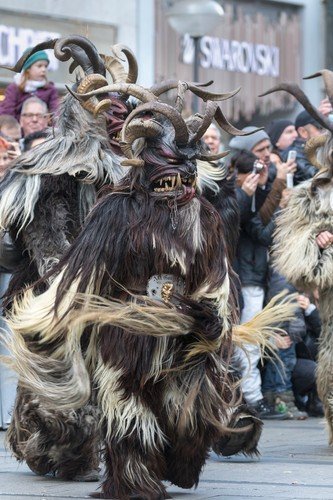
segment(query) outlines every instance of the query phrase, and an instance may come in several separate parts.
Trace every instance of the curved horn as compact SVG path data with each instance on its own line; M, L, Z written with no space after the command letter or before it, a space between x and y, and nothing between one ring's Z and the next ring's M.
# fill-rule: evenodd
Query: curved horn
M111 76L114 83L123 82L127 81L126 80L127 74L124 67L123 66L120 62L120 61L113 57L108 55L100 54L101 57L105 65L106 69L109 73Z
M198 128L191 138L190 139L191 143L199 141L202 137L212 122L212 120L216 112L218 105L217 103L210 101L208 101L205 111L204 115Z
M114 83L119 83L123 82L128 83L136 83L138 74L138 67L136 59L132 51L126 46L121 44L118 44L111 47L113 55L109 55L99 54L103 60L107 70L110 74L112 78ZM120 55L124 53L127 59L128 65L128 71L126 71L125 66L119 61L123 61L123 59Z
M325 135L320 135L310 138L306 143L304 149L304 151L310 163L315 166L320 170L321 170L325 167L318 161L317 156L317 149L324 146L328 137Z
M142 104L133 110L127 118L124 124L123 131L125 130L125 126L137 115L142 112L159 113L165 116L172 124L174 128L175 132L175 141L177 145L187 145L189 137L189 133L185 122L183 118L179 112L174 108L164 103L155 101Z
M210 81L204 84L197 84L190 82L182 82L188 87L186 88L205 101L211 100L214 101L221 101L226 100L234 96L240 91L240 87L235 90L228 93L217 93L209 92L200 87L205 87L211 85L214 81ZM163 93L168 91L172 89L178 88L180 82L176 80L169 80L169 81L158 84L150 88L150 91L154 93L156 96L160 96Z
M316 110L300 87L298 85L290 83L282 83L270 89L264 93L259 95L259 97L262 97L278 91L285 91L289 93L295 97L303 106L314 119L322 126L326 129L333 132L333 127L327 118Z
M315 78L319 76L322 76L324 81L326 92L331 103L333 106L333 74L332 70L324 69L320 71L308 76L303 78L304 80Z
M176 102L176 109L181 112L183 107L185 92L189 90L196 95L201 98L205 101L222 101L228 99L232 97L239 92L240 88L236 89L236 90L229 93L224 93L220 94L216 93L212 93L202 89L192 84L187 82L179 81L178 84L178 90Z
M121 56L122 52L126 57L128 65L128 71L126 79L126 83L136 83L138 76L138 66L137 61L133 52L126 46L122 44L117 44L112 47L112 50L116 58L122 60Z
M99 55L95 45L86 37L78 35L72 35L58 39L54 48L54 53L57 58L62 61L67 61L72 57L82 68L86 74L97 73L105 76L105 67L103 62Z
M108 82L102 75L96 74L90 74L85 77L79 85L77 91L78 95L86 93L86 92L104 85ZM111 99L104 99L100 101L95 97L88 98L90 99L82 101L82 107L90 112L95 116L98 114L108 110L111 104ZM66 87L72 95L74 93L67 87Z
M7 69L14 72L18 73L21 72L24 64L31 55L41 50L49 49L53 49L58 39L52 39L38 44L22 55L15 65L13 67L4 65L0 65L0 68Z
M229 150L216 154L201 154L197 155L197 158L201 160L208 161L215 161L223 158L229 154L230 152Z
M120 141L120 146L124 154L128 159L121 162L123 166L144 166L144 160L135 157L132 149L132 145L135 140L142 137L150 137L150 138L158 136L163 132L163 126L159 123L153 119L145 120L142 118L135 118L125 126L123 127L124 133L122 133L122 137L124 140Z
M119 83L115 84L112 84L102 87L97 90L91 91L84 94L79 94L72 92L75 97L80 100L88 99L90 97L95 96L106 93L118 92L127 95L131 95L144 102L148 102L153 101L157 99L155 95L143 87L136 84Z
M250 135L257 132L264 129L262 127L250 132L246 132L242 130L240 130L235 127L227 120L222 111L220 107L217 108L217 109L214 117L219 126L224 130L231 135L242 136Z
M179 80L166 80L154 85L149 90L157 96L161 96L160 95L178 87L179 83ZM191 85L194 85L200 87L205 87L210 86L213 82L213 80L210 81L206 83L198 83L192 82Z
M215 93L209 92L189 83L188 85L188 89L196 95L201 98L205 101L211 100L212 101L221 101L226 100L232 97L238 93L240 91L241 87L240 87L235 90L228 93Z
M143 104L132 111L125 122L123 130L125 130L125 126L126 122L128 123L137 115L142 112L160 113L170 120L175 130L175 140L176 144L183 145L187 144L189 136L188 130L185 122L182 116L177 110L166 104L155 101Z

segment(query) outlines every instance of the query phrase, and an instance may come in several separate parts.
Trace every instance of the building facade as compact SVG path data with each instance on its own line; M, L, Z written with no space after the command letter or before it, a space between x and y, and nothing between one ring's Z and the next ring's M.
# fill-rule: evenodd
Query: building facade
M201 38L198 64L200 81L214 80L213 90L228 91L241 87L237 98L223 103L223 109L227 116L241 127L253 121L258 125L263 125L272 117L293 116L299 108L292 97L284 93L273 94L262 99L257 96L281 81L298 82L315 105L324 97L321 79L302 80L303 76L313 73L325 67L325 30L329 0L218 0L224 8L225 13L217 29ZM138 84L150 85L163 79L175 78L185 80L193 80L193 40L187 35L180 36L169 27L166 14L168 7L178 0L98 0L33 0L0 0L0 65L13 65L26 48L46 39L73 34L86 35L93 41L101 53L109 53L111 44L120 43L128 45L137 57L139 68ZM50 77L61 91L75 79L68 72L68 64L60 63L51 54ZM12 79L13 73L0 68L0 98L6 86Z
M215 91L229 91L241 87L240 91L235 99L223 103L222 107L228 117L241 126L254 122L258 125L264 125L272 118L292 116L300 109L293 97L286 93L282 92L263 97L258 96L280 82L298 82L316 105L324 97L321 79L303 81L302 77L316 72L325 67L325 2L311 0L307 1L223 0L224 15L215 30L200 38L198 60L200 82L215 81L211 88ZM188 34L178 35L168 24L166 14L168 9L174 2L170 0L162 2L156 0L156 29L157 37L155 63L156 67L156 79L161 80L168 77L193 81L193 73L195 52L193 39Z
M69 2L65 0L34 0L33 2L25 0L0 0L0 65L13 65L22 54L26 48L48 39L75 34L83 35L91 39L101 53L110 54L110 46L116 43L121 43L129 46L138 58L141 82L146 85L151 85L154 81L154 46L153 42L154 16L154 0L125 0L121 3L117 0L73 0ZM60 63L52 55L50 50L50 78L60 90L71 80L68 71L69 64ZM13 74L7 70L0 69L0 93L12 79Z

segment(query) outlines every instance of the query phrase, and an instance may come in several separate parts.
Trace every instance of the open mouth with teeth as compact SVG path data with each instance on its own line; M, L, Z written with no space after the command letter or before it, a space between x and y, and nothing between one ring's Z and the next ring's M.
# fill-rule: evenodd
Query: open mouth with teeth
M184 203L189 201L195 196L196 188L196 176L192 175L184 177L179 173L171 175L165 176L154 181L152 185L153 191L157 195L161 195L164 197L176 197L178 202L182 202Z

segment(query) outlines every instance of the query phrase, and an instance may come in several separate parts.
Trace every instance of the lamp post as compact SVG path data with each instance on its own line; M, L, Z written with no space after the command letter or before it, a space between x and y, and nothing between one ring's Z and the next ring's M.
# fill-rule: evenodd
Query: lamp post
M171 27L180 34L188 34L192 37L194 44L193 80L196 83L199 78L199 58L200 38L210 32L216 27L224 13L222 6L216 0L178 0L168 9L167 14L168 21ZM194 94L192 102L192 108L193 112L198 112L198 98Z

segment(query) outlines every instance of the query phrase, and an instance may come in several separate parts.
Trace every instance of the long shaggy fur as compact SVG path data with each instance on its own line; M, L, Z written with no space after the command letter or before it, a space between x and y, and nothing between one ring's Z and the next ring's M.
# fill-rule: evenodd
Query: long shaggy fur
M14 308L11 326L15 335L24 335L24 345L34 355L26 362L26 352L19 356L22 344L14 340L17 358L21 362L21 378L29 381L39 373L49 389L43 390L35 382L34 389L47 398L47 392L60 395L62 390L52 391L52 383L57 384L57 362L72 367L72 371L65 370L62 380L63 403L82 405L84 400L73 401L73 394L81 391L75 381L75 356L81 353L91 380L90 385L97 388L97 400L106 439L106 454L107 476L102 488L106 497L126 498L132 492L151 498L166 494L161 479L167 479L183 487L195 485L211 444L226 430L220 415L234 402L226 365L218 353L231 350L231 343L228 264L223 243L223 229L220 217L204 199L195 199L189 204L179 208L180 222L176 229L172 228L169 209L153 197L146 199L144 193L120 188L104 197L88 219L85 229L69 250L61 263L63 271L44 294L34 297L31 290ZM176 298L178 306L157 304L141 297L151 274L171 273L185 280L185 294ZM114 300L103 308L103 299ZM99 299L81 293L99 294ZM65 390L68 386L75 387L71 394ZM83 328L92 321L93 327ZM176 459L182 466L175 467ZM147 230L141 231L142 223Z
M92 395L100 411L100 424L105 440L104 457L106 471L101 497L127 499L131 497L153 499L168 497L161 480L167 480L179 486L188 488L196 485L211 446L227 433L234 432L228 428L230 411L239 402L229 370L233 345L231 327L234 306L233 289L229 284L233 278L229 263L232 254L226 243L226 222L204 196L195 192L196 169L194 159L200 150L200 143L176 144L174 129L166 119L160 117L163 134L150 138L140 153L145 168L132 169L124 180L105 194L88 218L84 229L57 265L55 275L46 291L31 290L14 303L10 324L14 333L12 351L15 355L15 366L28 390L35 392L47 411L53 408L77 408L88 404ZM153 276L170 274L183 284L183 292L173 294L167 304L159 303L146 297L148 283ZM182 185L166 195L156 185L166 173L177 175ZM206 184L213 193L219 176ZM248 428L236 425L235 432L244 433ZM251 449L255 447L251 434ZM231 203L231 214L236 213Z
M97 480L99 467L98 451L100 443L99 432L97 427L98 417L96 407L87 405L76 411L64 412L51 410L40 404L39 398L28 391L24 390L19 385L15 410L20 413L15 415L7 432L6 440L16 458L20 461L25 460L32 471L41 475L52 473L64 479L77 479L84 475L87 470L95 471L95 476L86 477L87 480Z
M317 186L314 190L310 181L297 186L287 207L278 218L274 247L275 266L291 283L303 290L319 288L319 306L322 323L322 329L319 341L317 380L318 393L324 404L329 431L329 442L333 445L333 350L332 333L333 316L332 305L333 283L333 245L321 250L316 243L316 237L320 232L328 230L333 233L333 197L331 184L327 184L321 187Z
M332 230L333 224L333 197L331 188L318 188L315 196L311 192L311 180L296 187L287 207L277 218L277 229L275 234L273 251L275 265L286 278L300 289L318 287L322 289L333 286L333 246L320 250L316 242L316 237L321 231Z

